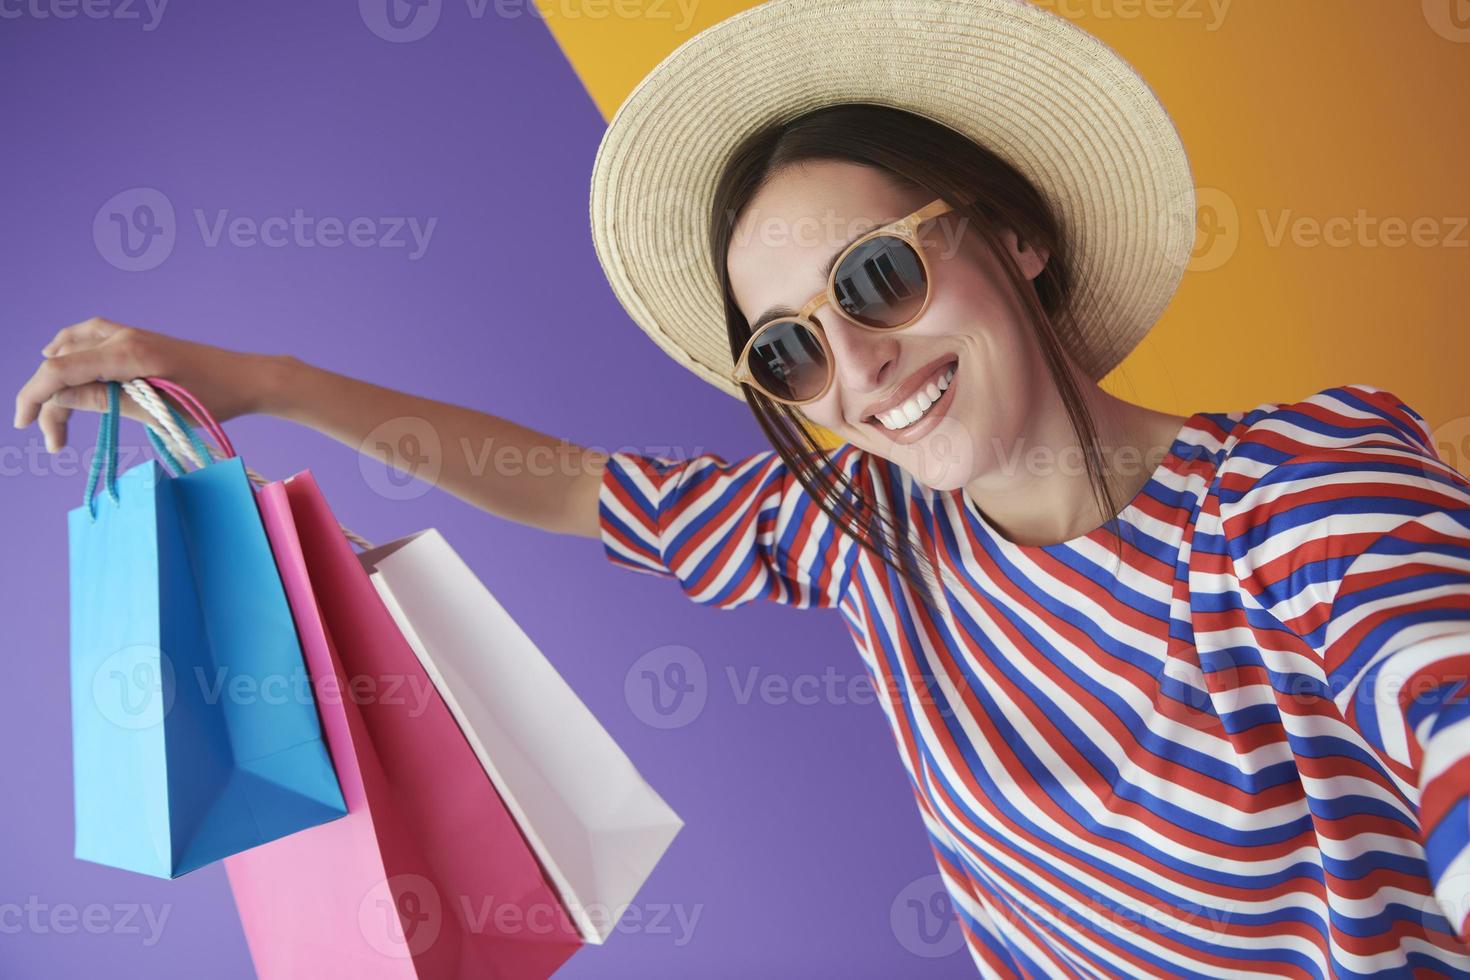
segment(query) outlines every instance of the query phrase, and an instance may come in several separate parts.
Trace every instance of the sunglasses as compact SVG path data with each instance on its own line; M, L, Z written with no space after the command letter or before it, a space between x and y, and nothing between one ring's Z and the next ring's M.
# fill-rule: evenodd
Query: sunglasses
M909 215L871 231L850 243L833 263L825 289L809 300L797 313L773 319L754 329L729 377L737 383L750 385L775 402L801 406L822 398L835 378L835 361L820 323L810 314L826 303L861 329L879 332L899 331L917 321L929 305L931 273L916 231L926 222L954 209L941 197Z

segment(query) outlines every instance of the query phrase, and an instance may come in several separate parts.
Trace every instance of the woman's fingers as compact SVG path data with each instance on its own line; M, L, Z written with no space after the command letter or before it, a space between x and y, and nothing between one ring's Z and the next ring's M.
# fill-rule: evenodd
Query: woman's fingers
M48 452L55 452L66 445L68 422L73 410L102 413L108 408L108 388L104 382L91 382L61 389L42 405L39 415L39 426L44 436ZM125 392L120 392L120 414L139 421L152 422L151 417L145 415L144 410Z
M16 396L14 424L16 428L24 428L36 420L44 404L56 393L66 388L102 379L128 380L132 375L122 376L119 370L126 367L122 352L105 342L101 345L50 358L42 362Z
M67 421L70 414L70 409L57 404L53 399L42 405L39 415L39 427L42 433L47 451L51 453L57 452L66 445Z
M99 317L94 317L62 329L56 335L41 351L44 357L53 357L63 352L57 348L68 344L74 349L87 346L94 346L109 337L121 329L120 325Z
M107 410L109 397L107 383L98 381L66 388L56 393L49 402L69 410L73 409L99 413ZM119 391L120 413L126 417L139 420L152 420L127 391Z
M56 393L48 403L68 409L78 409L88 411L101 412L107 409L108 391L106 384L102 382L93 382L66 388ZM125 409L128 396L124 393L122 403Z

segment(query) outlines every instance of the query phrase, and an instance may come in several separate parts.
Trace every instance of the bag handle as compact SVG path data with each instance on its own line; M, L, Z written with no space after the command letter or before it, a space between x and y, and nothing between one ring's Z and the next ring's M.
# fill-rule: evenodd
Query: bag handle
M100 474L109 495L116 502L120 502L116 481L116 428L120 411L120 402L117 382L108 382L108 406L100 418L96 448L89 469L84 494L84 500L92 520L96 520L96 500L94 493Z
M182 475L186 470L179 457L187 459L200 469L221 458L232 458L238 455L221 426L195 396L182 386L167 379L149 376L125 382L121 386L153 420L146 426L150 442L167 468L171 465L178 471L171 475ZM200 439L187 419L157 393L155 386L167 391L180 401L190 417L214 437L221 449L216 450ZM340 523L338 527L349 541L364 550L372 549L372 543ZM246 465L245 471L251 483L262 487L271 481ZM108 382L111 389L117 386L117 382ZM91 500L91 485L89 481L88 499ZM111 438L115 441L115 421Z
M160 398L155 390L143 379L135 379L121 384L122 388L154 419L183 455L199 467L204 466L215 454L197 435L189 424L171 404ZM150 442L173 476L182 475L186 470L164 442L153 425L148 425L146 429Z
M227 457L233 457L238 455L219 423L194 395L182 386L176 383L160 377L149 376L143 380L148 384L171 394L181 403L198 424L212 435Z

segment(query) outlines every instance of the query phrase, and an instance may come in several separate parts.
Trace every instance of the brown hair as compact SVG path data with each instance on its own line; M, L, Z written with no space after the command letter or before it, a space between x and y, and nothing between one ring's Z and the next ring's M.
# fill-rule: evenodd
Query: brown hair
M1075 378L1067 368L1062 351L1077 335L1077 322L1086 311L1074 310L1073 280L1058 220L1043 197L1021 173L985 146L938 122L900 108L870 103L841 103L818 108L786 122L772 124L749 136L735 149L715 187L709 244L724 302L732 360L740 354L751 334L749 323L732 298L726 257L738 217L758 190L783 167L809 160L845 161L880 169L900 184L946 198L964 221L965 235L975 229L1000 261L1016 294L1021 300L1040 350L1084 453L1090 484L1105 518L1117 514L1116 501L1103 471L1095 423ZM935 603L932 562L908 539L898 537L895 524L842 474L813 435L798 408L775 402L744 384L745 398L762 430L803 487L836 525L913 584L926 602ZM1032 280L1027 279L1004 247L1000 231L1012 228L1024 243L1047 252L1047 266Z

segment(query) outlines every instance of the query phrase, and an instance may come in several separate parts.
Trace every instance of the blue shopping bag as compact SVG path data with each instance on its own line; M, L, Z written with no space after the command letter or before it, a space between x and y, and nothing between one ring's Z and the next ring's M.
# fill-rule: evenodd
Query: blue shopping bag
M111 383L84 505L69 512L70 635L76 858L169 879L251 847L345 815L345 806L323 736L293 621L243 463L234 454L174 477L152 460L116 474L119 385ZM104 489L92 497L99 475Z

